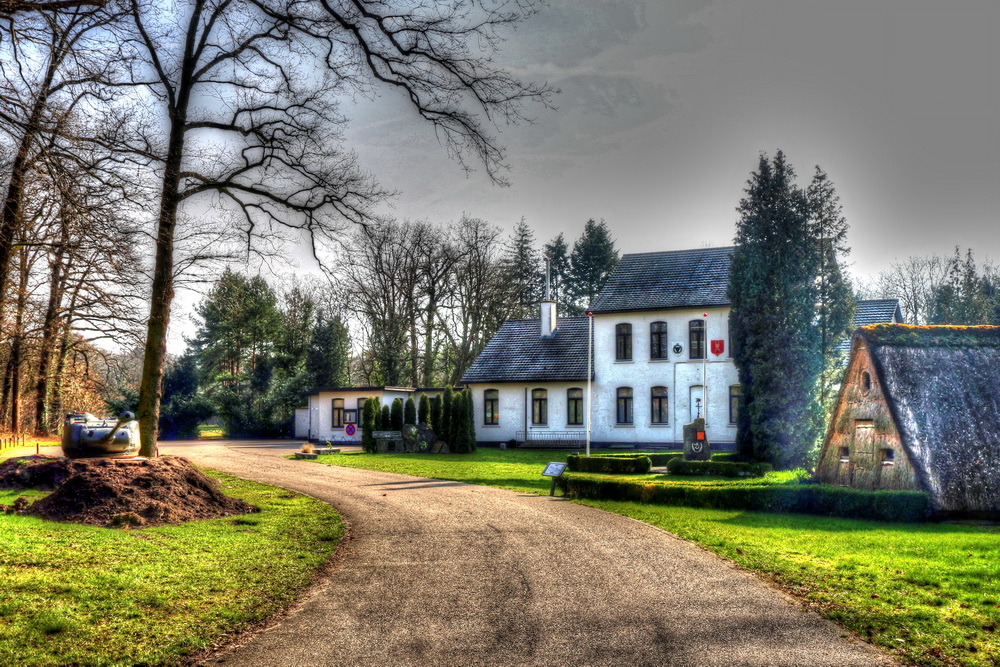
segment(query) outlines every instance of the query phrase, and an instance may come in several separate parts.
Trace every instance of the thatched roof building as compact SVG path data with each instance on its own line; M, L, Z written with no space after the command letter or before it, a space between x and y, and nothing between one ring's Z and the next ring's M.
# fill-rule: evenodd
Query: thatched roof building
M879 324L860 328L852 339L851 356L817 470L820 481L866 489L914 489L928 492L936 509L941 512L1000 513L1000 327L913 326L897 324Z

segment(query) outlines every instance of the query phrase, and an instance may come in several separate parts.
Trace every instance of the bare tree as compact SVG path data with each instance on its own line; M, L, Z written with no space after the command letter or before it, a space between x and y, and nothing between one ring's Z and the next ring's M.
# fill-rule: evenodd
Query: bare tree
M392 2L375 0L195 0L167 5L151 0L130 0L134 32L130 42L146 64L147 88L158 103L164 140L133 147L153 160L162 187L157 218L156 251L139 408L143 456L155 453L160 388L170 307L174 292L174 243L180 206L213 202L242 214L249 250L258 232L284 226L306 231L314 243L335 240L344 222L364 223L369 219L369 206L383 195L356 167L353 156L340 149L336 130L341 121L333 95L345 89L368 91L375 81L399 90L422 118L433 126L451 155L468 168L478 160L494 180L502 183L503 151L487 127L522 120L522 101L547 98L547 88L523 84L491 62L501 31L534 10L531 0L487 2L477 0Z
M24 223L23 211L25 190L31 178L31 171L42 167L49 155L58 154L65 160L74 159L74 151L65 144L80 139L71 132L81 126L70 122L78 108L89 105L91 109L110 98L117 82L117 74L123 61L115 56L114 42L108 36L121 17L120 12L82 4L65 11L18 16L17 20L0 12L0 131L14 147L10 167L4 182L4 201L0 213L0 300L5 295L11 264L20 230Z
M455 270L455 295L448 312L445 332L448 342L445 358L447 384L457 384L461 377L503 322L520 308L517 291L510 289L509 275L504 271L506 250L499 229L480 219L465 216L458 225L459 257Z
M950 266L950 259L934 254L926 257L910 257L905 260L893 262L888 270L882 272L871 282L859 287L859 298L868 299L878 299L893 298L898 299L904 320L911 324L925 324L929 322L933 308L934 296L948 277Z

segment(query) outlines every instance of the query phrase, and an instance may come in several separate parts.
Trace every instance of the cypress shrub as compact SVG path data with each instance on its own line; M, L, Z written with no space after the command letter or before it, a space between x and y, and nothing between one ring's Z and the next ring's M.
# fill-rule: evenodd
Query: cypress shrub
M765 463L737 463L722 461L686 461L682 458L677 458L670 461L667 465L668 472L673 475L700 476L749 477L761 477L773 470L772 465Z
M466 418L467 440L469 444L469 450L473 453L477 451L477 447L475 425L475 411L473 398L471 389L466 391Z
M381 411L381 417L380 430L384 430L386 431L391 430L392 423L391 414L391 407L387 404L383 404Z
M593 478L568 472L558 480L566 496L585 499L627 501L655 504L765 512L811 514L854 519L900 522L918 522L926 520L931 515L932 507L928 494L915 491L867 491L820 484L741 485L737 482L721 483L717 486L670 484L651 482Z
M442 408L440 427L437 433L440 439L451 445L453 444L451 431L452 417L452 406L454 395L452 388L450 386L446 386L441 402Z
M452 396L451 409L451 419L449 427L449 431L452 441L452 451L456 453L469 453L469 447L467 437L467 430L465 427L465 420L466 410L464 404L465 392L457 392Z
M430 425L429 419L430 417L430 403L426 393L420 395L418 411L418 423L423 424Z
M403 423L409 425L417 425L416 405L411 395L406 400L404 407Z
M442 422L442 397L439 395L435 395L431 400L430 420L429 424L439 439L443 439L440 429Z
M378 430L376 426L377 412L377 403L375 398L369 398L364 405L362 413L361 438L361 446L365 452L372 453L376 452L376 442L373 436L373 431Z
M404 414L403 402L401 398L395 398L392 403L390 417L391 430L397 431L401 431L404 424L403 421L403 412Z
M611 457L571 455L567 457L568 469L574 472L583 472L613 474L643 474L648 473L653 464L649 456Z

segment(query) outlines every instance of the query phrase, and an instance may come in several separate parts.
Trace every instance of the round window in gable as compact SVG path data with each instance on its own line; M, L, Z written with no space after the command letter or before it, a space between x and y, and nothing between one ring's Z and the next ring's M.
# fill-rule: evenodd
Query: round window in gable
M871 377L870 373L867 370L862 372L861 377L861 388L862 394L866 395L870 392L872 384Z

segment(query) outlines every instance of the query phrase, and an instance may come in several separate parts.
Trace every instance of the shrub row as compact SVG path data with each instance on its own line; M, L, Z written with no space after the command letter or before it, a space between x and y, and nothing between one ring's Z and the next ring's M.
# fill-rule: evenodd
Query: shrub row
M570 455L567 457L568 469L575 472L583 472L613 474L646 474L653 465L649 456L643 455L629 457L599 456L588 456Z
M673 475L700 476L747 477L761 477L773 470L772 465L765 463L738 463L714 460L708 461L686 461L682 459L673 459L667 465L668 472Z
M635 451L629 453L599 454L592 455L592 458L634 459L648 456L653 466L666 466L671 459L678 458L683 458L683 453L679 452L636 453Z
M768 486L741 486L738 482L715 486L650 483L638 481L597 479L568 473L559 479L565 495L575 498L599 500L631 501L652 504L677 505L701 508L732 509L765 512L813 514L846 518L902 522L916 522L926 520L932 511L928 494L914 491L866 491L826 485L810 484L792 484Z

